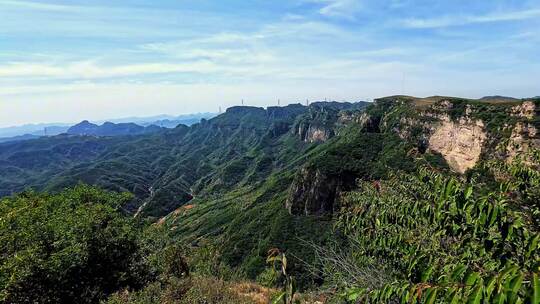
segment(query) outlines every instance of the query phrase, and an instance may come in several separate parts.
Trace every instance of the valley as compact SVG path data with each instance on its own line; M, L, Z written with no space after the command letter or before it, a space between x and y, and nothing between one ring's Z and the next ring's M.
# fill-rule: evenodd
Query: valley
M57 195L88 185L113 193L129 193L117 207L121 215L141 225L153 244L149 254L160 254L178 246L196 279L218 279L227 282L252 281L278 292L282 287L288 297L295 294L284 287L293 275L296 288L306 300L312 294L322 294L333 301L394 301L413 298L425 304L438 297L458 302L478 298L488 302L495 298L534 299L538 287L540 183L539 162L540 140L538 136L540 99L487 98L476 100L438 96L426 98L392 96L377 99L374 103L313 102L308 107L299 104L264 108L241 106L231 107L222 115L191 125L132 135L67 134L12 143L0 143L0 194L3 198L1 214L10 219L3 222L1 239L7 240L10 231L17 231L10 214L18 210L14 202L45 193ZM146 279L145 284L119 284L133 295L124 297L121 291L111 298L112 303L137 303L152 293L155 303L174 300L171 289L187 288L186 274L166 272L161 264L155 272L168 276ZM274 247L287 258L286 273L279 274L269 268L268 257ZM20 287L0 275L1 296L8 300ZM9 267L9 253L0 261L7 274L18 269Z

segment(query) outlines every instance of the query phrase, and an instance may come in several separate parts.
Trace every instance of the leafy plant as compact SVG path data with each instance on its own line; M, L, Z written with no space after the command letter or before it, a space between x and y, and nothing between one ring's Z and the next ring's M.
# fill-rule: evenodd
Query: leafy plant
M272 264L272 271L279 274L283 279L282 287L282 291L277 295L273 301L274 304L281 302L284 304L293 304L294 296L296 292L296 283L294 277L287 273L287 258L285 254L275 247L274 249L269 250L268 254L267 263Z
M131 197L126 194L117 194L82 185L55 195L28 192L0 201L0 302L9 303L94 303L123 287L139 288L150 278L149 266L145 261L139 237L141 231L136 222L118 212L119 206Z
M502 183L496 191L481 193L474 181L464 182L440 174L428 169L420 169L416 175L399 173L394 175L387 181L383 181L379 192L369 183L361 183L361 191L354 191L346 195L344 207L336 227L345 233L354 245L351 254L357 268L379 267L379 271L391 274L384 285L371 287L360 281L335 282L347 291L342 295L351 301L380 302L401 301L407 303L438 303L442 302L461 303L537 303L537 282L540 269L540 233L533 217L539 210L527 200L528 194L539 185L529 179L537 174L523 176L520 172L530 172L521 164L508 165L510 175L518 177ZM336 267L336 265L326 261L326 267Z

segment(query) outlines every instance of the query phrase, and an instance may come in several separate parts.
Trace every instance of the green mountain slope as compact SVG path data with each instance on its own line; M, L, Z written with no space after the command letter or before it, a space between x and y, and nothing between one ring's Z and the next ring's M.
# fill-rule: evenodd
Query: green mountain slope
M420 177L420 185L413 182L420 168L456 181L456 196L473 180L479 184L471 206L476 206L477 200L500 188L516 172L513 168L495 172L491 163L508 164L520 160L530 172L538 172L538 163L534 153L540 146L536 131L539 127L538 100L483 101L444 97L417 98L406 96L379 98L374 104L315 103L307 107L295 105L279 108L232 107L223 114L190 127L180 126L173 130L143 136L106 138L82 137L60 137L0 146L0 167L4 172L0 185L4 195L31 186L41 190L55 191L81 182L93 184L111 190L132 192L136 197L123 208L138 217L154 220L157 228L177 243L188 244L196 251L214 248L218 261L252 278L263 276L268 249L277 247L291 256L289 266L303 286L340 281L324 269L336 266L326 264L323 255L315 248L337 248L356 257L354 267L372 269L377 262L396 266L396 272L380 269L380 283L369 288L390 286L396 295L395 285L385 285L397 281L403 286L419 283L418 271L430 266L441 275L446 271L445 264L454 266L467 259L472 249L485 247L489 238L460 239L472 229L480 230L463 215L452 221L465 230L457 230L456 246L465 250L438 255L442 245L424 246L422 242L444 242L446 223L434 218L438 213L432 209L435 194L443 190ZM513 185L519 193L506 208L529 208L523 218L536 216L537 179L520 176ZM351 288L358 296L366 294L361 281L341 280L345 285L336 288ZM519 263L523 253L509 250L509 259ZM539 231L535 222L526 222L529 236ZM308 269L315 263L322 263L317 277ZM414 264L420 255L432 255L434 259ZM381 200L369 185L379 192L392 187ZM395 219L408 216L413 223L406 225ZM501 270L502 264L488 264L492 272ZM525 236L517 241L530 245L531 239ZM408 209L411 203L418 204L422 211ZM372 202L374 212L362 218ZM520 263L531 272L534 264ZM404 250L388 253L394 245ZM408 240L401 231L409 233L413 239ZM448 208L446 200L442 200L441 208ZM379 222L390 230L379 230ZM357 242L363 244L360 250L353 246ZM484 209L476 207L480 218ZM411 250L422 245L426 250ZM410 241L412 246L401 244Z

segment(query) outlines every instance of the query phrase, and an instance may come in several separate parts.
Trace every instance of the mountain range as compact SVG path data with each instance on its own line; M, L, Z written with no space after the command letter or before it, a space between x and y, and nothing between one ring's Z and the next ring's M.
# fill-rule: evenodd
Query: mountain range
M185 244L199 255L208 254L208 248L215 248L216 261L249 279L267 283L271 275L266 269L268 250L278 248L290 258L288 269L302 288L330 285L351 297L367 294L376 298L383 295L371 291L385 290L390 297L429 281L432 286L444 286L446 274L466 262L467 276L488 276L504 272L507 262L530 274L534 269L533 261L540 257L534 242L538 231L539 165L537 152L540 148L538 133L540 99L514 99L491 97L476 100L441 96L422 98L407 96L389 96L370 102L341 103L335 102L315 102L307 106L299 104L264 108L240 106L227 109L225 113L189 126L181 124L172 129L139 126L127 123L95 125L85 121L60 135L0 145L0 196L9 196L29 190L57 193L82 183L117 192L129 192L134 196L122 205L122 213L152 224L176 244ZM514 236L507 233L510 226L517 231ZM531 248L527 258L521 248ZM519 290L520 298L528 293Z
M130 134L136 134L145 133L136 126L148 127L153 125L162 128L173 128L180 124L189 126L200 121L202 118L207 119L216 115L212 113L196 113L177 116L166 115L162 115L147 117L132 117L117 119L113 119L102 121L96 121L96 124L101 124L105 126L99 130L93 130L103 136L113 136L121 134L125 135L131 132L127 129L134 131ZM39 124L33 124L11 127L0 128L0 142L20 141L25 140L38 138L44 136L53 136L68 132L73 135L76 129L90 123L86 120L76 125L61 123ZM158 130L158 128L152 127L145 132ZM120 129L123 128L127 130L121 131L112 129ZM110 133L106 129L111 129ZM126 125L128 122L131 126ZM72 127L73 129L69 132Z

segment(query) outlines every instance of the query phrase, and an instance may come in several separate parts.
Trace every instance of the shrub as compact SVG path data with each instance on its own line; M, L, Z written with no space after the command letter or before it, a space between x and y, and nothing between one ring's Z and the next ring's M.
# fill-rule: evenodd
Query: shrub
M125 286L138 287L146 282L146 271L137 236L140 230L132 219L123 216L118 210L120 205L130 199L129 195L111 193L87 186L79 186L56 195L40 194L29 192L0 201L0 302L13 303L94 303Z

